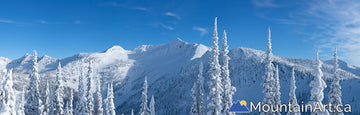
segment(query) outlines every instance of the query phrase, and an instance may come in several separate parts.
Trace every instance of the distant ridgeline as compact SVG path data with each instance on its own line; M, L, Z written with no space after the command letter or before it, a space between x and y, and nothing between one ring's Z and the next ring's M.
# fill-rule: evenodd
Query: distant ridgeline
M62 59L56 59L45 55L38 59L35 50L33 55L28 54L16 60L11 60L1 57L0 62L0 106L0 114L24 115L55 114L92 114L96 115L103 114L140 114L144 115L165 114L197 114L201 115L208 114L234 114L239 111L229 111L232 106L240 104L241 110L247 107L252 114L299 114L303 112L311 112L319 114L341 114L345 113L360 114L360 102L359 98L360 84L360 68L351 65L337 59L336 47L333 60L323 61L319 59L318 54L316 60L302 59L293 59L276 56L272 54L271 38L269 29L267 47L266 52L241 47L228 50L226 31L222 35L220 51L218 44L217 22L215 18L212 46L208 47L201 44L187 43L178 38L167 44L155 45L143 45L131 50L126 50L119 46L114 46L103 52L89 53L81 53ZM245 100L249 103L244 102L237 104L238 100ZM278 109L271 110L271 106ZM302 110L308 107L308 111Z

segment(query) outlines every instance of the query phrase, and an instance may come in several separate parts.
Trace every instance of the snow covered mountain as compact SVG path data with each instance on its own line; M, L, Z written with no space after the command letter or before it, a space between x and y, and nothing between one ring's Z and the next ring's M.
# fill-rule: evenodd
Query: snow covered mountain
M157 114L188 114L192 103L190 92L192 85L197 80L198 68L200 62L204 62L204 72L205 80L208 81L207 72L209 68L209 47L199 44L185 42L180 39L176 39L167 44L157 45L143 45L131 50L126 50L119 46L114 46L103 52L89 53L80 53L73 56L62 59L56 59L45 55L38 59L39 70L41 82L40 83L41 93L45 88L46 81L55 81L55 70L57 66L57 62L61 61L63 68L64 79L67 87L76 91L81 68L85 68L90 60L94 61L93 66L95 76L101 79L103 97L105 97L106 91L106 85L112 81L114 84L114 99L117 114L123 113L128 115L133 108L135 113L139 111L141 100L142 85L146 75L148 79L149 89L149 96L154 95L156 104L155 106ZM260 85L264 74L264 66L265 52L248 48L238 47L231 50L229 54L231 59L229 65L232 84L238 89L234 96L234 100L243 100L257 102L263 99L262 89ZM291 72L292 67L295 67L297 89L296 94L300 105L302 100L307 103L310 97L310 90L309 83L312 78L314 73L315 61L307 59L293 59L275 56L274 60L274 64L279 65L280 80L281 88L281 99L283 103L287 103L289 96ZM340 73L343 80L341 83L344 104L351 104L353 113L360 113L360 78L360 68L341 61L339 63L341 69ZM11 60L1 57L0 60L0 69L14 69L14 82L16 90L20 91L28 84L29 79L31 55L27 54L17 60ZM327 95L330 85L329 81L332 77L332 60L326 61L322 68L328 86L324 91L325 96L324 103L327 103ZM206 94L208 93L208 89L206 89Z

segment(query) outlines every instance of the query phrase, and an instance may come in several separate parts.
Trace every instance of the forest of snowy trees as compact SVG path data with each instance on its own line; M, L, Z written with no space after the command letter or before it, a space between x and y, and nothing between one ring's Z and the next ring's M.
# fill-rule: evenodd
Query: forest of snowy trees
M114 98L122 98L114 96L113 82L107 84L107 94L105 98L102 97L101 81L99 77L94 77L94 73L91 60L87 62L88 66L85 68L80 68L81 73L78 77L78 81L77 92L72 90L66 91L65 85L63 81L62 65L59 60L56 72L56 76L55 81L47 81L46 89L43 96L40 92L39 85L40 81L37 62L37 54L34 50L31 62L31 71L29 75L30 82L26 89L22 89L21 93L17 96L13 84L12 69L6 70L5 74L0 75L0 114L17 115L104 115L116 115L116 107L114 103ZM199 72L191 90L192 104L191 109L187 110L192 115L235 115L235 113L229 111L233 103L233 97L237 89L233 86L230 78L228 48L226 31L224 29L221 44L221 51L218 45L217 18L215 18L211 49L209 50L210 56L208 62L210 66L209 70L204 70L203 62L200 62L198 69ZM262 103L272 105L278 105L282 104L281 100L279 66L273 63L273 58L271 40L271 32L269 27L266 54L264 62L265 68L263 78L262 88L262 92L264 96ZM335 47L334 58L333 76L329 94L329 103L334 104L326 112L316 111L313 114L321 115L319 114L343 115L343 113L335 111L336 105L342 104L341 93L341 86L340 84L341 78L338 74L338 69L337 50ZM318 102L323 107L324 90L327 86L323 78L322 68L322 62L319 57L319 52L316 53L316 65L314 65L316 75L312 80L309 85L312 89L311 90L310 104L314 105ZM156 115L155 100L153 94L150 98L150 102L148 102L148 85L147 78L145 75L141 95L138 115ZM295 91L296 90L295 71L293 66L290 78L291 83L289 97L289 101L284 103L290 103L295 106L298 103ZM281 115L279 111L273 112L262 112L259 114L270 115ZM209 81L205 82L204 72L209 72ZM300 112L287 112L287 115L300 115ZM70 96L65 97L65 93L70 91ZM95 92L91 91L91 87L95 87ZM131 115L135 114L132 108ZM208 87L204 87L207 82ZM74 101L75 96L77 100Z
M84 81L84 74L79 75L78 97L79 99L76 104L76 110L73 110L73 92L74 91L70 90L70 96L68 101L64 102L64 86L62 74L62 70L60 62L59 63L56 71L56 79L52 87L50 81L45 84L47 84L44 96L41 96L39 89L39 77L37 63L37 54L34 50L31 66L32 70L29 76L30 82L27 89L23 89L19 99L14 95L14 91L12 77L12 69L8 70L6 76L2 76L1 83L1 97L0 99L1 103L0 110L1 114L16 115L70 115L74 114L79 115L103 115L102 98L100 88L100 83L99 79L96 79L97 83L97 87L96 96L95 95L96 100L94 100L93 92L90 91L91 83L92 79L95 79L92 75L92 69L91 62L89 62L88 71L86 77L86 81ZM113 93L112 86L113 85L109 84L107 96L105 102L106 115L115 115L115 109L113 99ZM18 107L14 106L18 103Z
M195 82L191 91L191 96L194 101L190 110L190 114L195 115L205 115L205 111L207 110L207 115L234 115L235 113L229 111L233 101L232 98L236 88L231 85L231 83L228 66L229 58L227 54L228 52L227 38L225 30L223 34L221 52L219 53L218 43L217 22L217 18L215 18L213 40L213 44L210 51L211 51L209 75L210 80L208 83L209 93L207 98L209 102L206 109L204 102L204 89L203 66L201 62L199 69L198 81ZM268 39L265 60L265 74L263 77L263 83L262 83L264 98L262 102L264 104L280 106L282 103L280 99L281 97L279 75L279 67L273 63L273 58L271 40L271 32L269 27L268 32ZM333 78L329 94L329 101L333 106L328 107L334 111L325 110L325 112L317 111L312 112L311 114L318 115L343 115L343 112L336 111L336 105L341 104L341 87L339 83L341 80L337 72L338 68L337 59L337 51L335 47L334 59ZM311 92L310 103L315 108L315 104L317 101L322 109L323 107L322 101L324 97L323 90L327 87L325 82L323 79L323 74L321 69L322 63L319 57L318 51L317 50L315 70L316 75L308 86L312 87ZM298 105L298 104L295 92L296 88L295 83L295 71L293 66L291 77L291 85L288 104L289 102L292 106L287 115L300 115L299 108L296 112L294 105ZM260 115L281 115L281 111L270 111L268 112L261 112ZM271 108L265 108L266 110ZM219 55L220 57L220 63L219 60Z
M77 102L73 103L73 90L70 90L70 96L66 102L64 101L65 95L63 79L62 74L62 67L60 62L58 62L58 66L56 72L56 79L52 87L49 80L47 83L45 93L42 97L39 88L39 77L37 63L37 54L34 50L33 55L31 63L31 72L29 76L30 82L27 89L23 89L19 99L17 98L13 87L12 69L8 70L5 76L1 76L0 99L0 114L11 115L80 115L116 115L115 108L113 91L113 87L112 83L108 84L107 91L107 96L104 100L105 107L103 109L103 99L101 93L101 83L99 78L94 78L93 73L92 63L90 60L87 68L87 72L85 75L84 72L85 68L81 68L81 75L79 76L77 98L78 98ZM140 115L155 115L155 100L153 95L150 102L150 107L147 106L147 82L145 77L143 93ZM95 79L96 83L96 88L95 97L94 94L91 90L92 85L94 84L92 79ZM74 111L74 104L77 106ZM19 104L16 108L15 104Z
M64 99L64 87L62 74L61 63L59 62L57 69L56 75L56 79L53 86L48 82L45 84L47 84L44 96L41 96L39 89L39 77L37 63L37 54L34 50L31 66L32 70L29 76L30 82L26 90L24 88L19 98L16 97L13 85L12 72L13 70L11 69L7 71L5 76L1 76L0 101L0 114L11 115L70 115L74 114L79 115L115 115L115 109L113 91L113 87L112 83L108 84L107 92L107 96L104 100L105 107L103 109L103 99L101 95L101 89L100 87L101 83L99 78L96 78L96 91L94 96L90 89L91 89L93 83L91 83L95 78L91 75L93 74L92 67L92 62L90 60L87 70L88 70L86 75L82 72L79 78L78 92L77 93L78 101L75 103L73 103L73 92L74 91L70 90L70 95L69 99L65 104ZM155 110L154 106L155 102L153 96L150 103L150 108L145 105L144 113L141 113L141 115L155 115ZM144 88L144 93L146 98L147 85L145 79ZM75 110L73 110L74 108L73 104L77 104ZM19 104L16 108L15 104ZM84 79L85 76L86 82Z

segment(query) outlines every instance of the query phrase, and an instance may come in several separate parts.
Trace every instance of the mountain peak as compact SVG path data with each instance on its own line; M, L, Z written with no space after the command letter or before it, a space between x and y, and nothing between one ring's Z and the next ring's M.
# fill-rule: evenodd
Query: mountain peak
M125 49L124 49L120 46L116 45L114 46L113 46L105 51L106 52L120 51L125 51Z
M169 43L172 44L183 44L187 43L179 38L177 38L175 39L171 42Z

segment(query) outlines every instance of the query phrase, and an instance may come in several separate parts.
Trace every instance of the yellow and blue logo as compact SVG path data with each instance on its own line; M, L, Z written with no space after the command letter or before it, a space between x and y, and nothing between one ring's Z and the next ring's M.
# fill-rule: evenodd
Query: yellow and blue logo
M238 102L233 104L229 110L229 112L242 113L250 113L250 112L246 105L247 105L246 101L244 100L240 100L242 101L238 101Z

